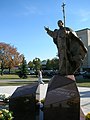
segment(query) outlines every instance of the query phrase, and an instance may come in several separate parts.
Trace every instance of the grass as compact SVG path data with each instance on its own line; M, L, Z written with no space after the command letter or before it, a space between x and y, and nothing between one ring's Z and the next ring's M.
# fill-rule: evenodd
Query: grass
M82 87L90 87L90 79L84 78L77 78L76 81L77 86Z
M38 77L36 75L32 75L30 76L29 74L27 79L22 79L17 76L19 75L5 75L1 76L0 74L0 86L14 86L23 85L30 84L38 82ZM44 81L45 83L49 81L47 80Z
M37 77L36 76L32 76L31 78L30 74L27 79L22 79L18 77L20 76L16 75L3 75L1 76L0 74L0 86L13 86L17 85L15 86L20 85L24 85L34 83L37 81Z
M0 80L3 79L20 79L18 75L0 75Z
M87 83L77 83L77 86L80 87L90 87L90 82L85 82Z
M34 83L38 81L38 79L35 75L33 76L28 75L28 78L26 79L22 79L18 77L20 76L16 75L5 75L1 76L0 74L0 86L4 86L9 85L7 86L11 85L9 86L19 85L23 85L30 84ZM76 82L77 86L82 87L90 87L90 79L78 78L76 78ZM48 82L48 80L47 80L43 82ZM4 81L6 82L3 82Z
M0 75L0 79L21 79L18 75L10 74L6 75ZM37 78L36 75L32 75L31 77L29 74L27 79L36 78Z
M36 82L19 82L17 83L0 83L0 86L15 86L28 85Z

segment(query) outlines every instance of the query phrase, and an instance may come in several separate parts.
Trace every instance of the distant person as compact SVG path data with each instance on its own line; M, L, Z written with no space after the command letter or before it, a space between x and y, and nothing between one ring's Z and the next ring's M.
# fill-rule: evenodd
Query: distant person
M40 84L44 84L43 80L42 79L42 72L41 68L38 72L38 81Z

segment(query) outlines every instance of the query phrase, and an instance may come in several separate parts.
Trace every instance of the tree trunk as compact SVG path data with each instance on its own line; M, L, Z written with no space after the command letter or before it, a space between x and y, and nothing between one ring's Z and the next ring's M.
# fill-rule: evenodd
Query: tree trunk
M3 74L3 70L5 69L1 68L1 77Z
M9 75L11 71L11 70L10 66L9 69Z

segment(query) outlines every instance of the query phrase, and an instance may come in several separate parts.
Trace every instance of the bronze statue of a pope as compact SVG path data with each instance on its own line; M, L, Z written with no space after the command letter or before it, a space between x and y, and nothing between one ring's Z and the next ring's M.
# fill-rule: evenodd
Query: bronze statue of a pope
M62 20L60 20L57 22L58 24L59 29L55 29L54 31L50 30L48 27L44 27L48 34L49 35L53 38L53 40L56 45L58 50L59 64L59 74L62 75L70 75L74 74L77 70L78 69L79 69L81 64L82 64L83 61L87 52L87 50L83 43L77 35L72 29L68 27L64 27L63 24Z

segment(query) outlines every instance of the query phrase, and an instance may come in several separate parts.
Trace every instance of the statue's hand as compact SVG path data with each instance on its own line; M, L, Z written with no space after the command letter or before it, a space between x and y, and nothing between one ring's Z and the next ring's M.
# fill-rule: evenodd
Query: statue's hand
M44 26L44 29L47 31L49 31L49 28Z

